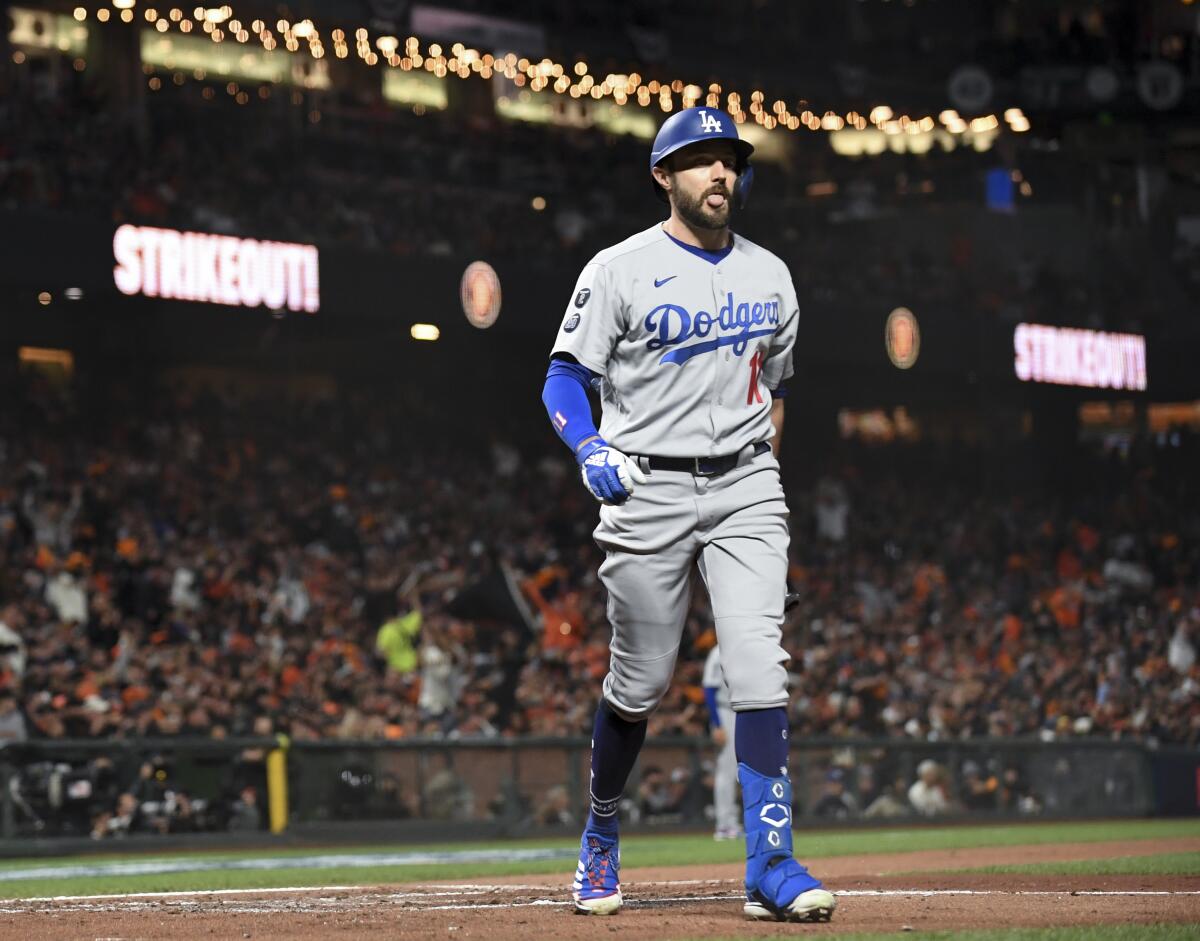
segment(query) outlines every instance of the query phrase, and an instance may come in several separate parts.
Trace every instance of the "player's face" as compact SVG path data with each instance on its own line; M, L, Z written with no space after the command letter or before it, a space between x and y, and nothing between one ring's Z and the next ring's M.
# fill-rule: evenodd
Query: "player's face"
M729 225L732 211L732 192L736 177L737 158L732 143L720 142L694 144L679 151L671 159L667 175L669 193L676 212L692 227L705 229L720 229Z

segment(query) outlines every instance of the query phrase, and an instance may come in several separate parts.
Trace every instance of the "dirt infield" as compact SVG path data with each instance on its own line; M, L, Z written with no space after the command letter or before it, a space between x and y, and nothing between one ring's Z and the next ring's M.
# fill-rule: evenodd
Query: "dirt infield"
M373 932L397 939L598 939L616 935L630 941L737 936L828 935L849 932L1126 923L1200 922L1200 877L1158 876L1022 876L932 871L1017 863L1056 862L1200 850L1200 837L1154 841L1073 844L837 857L813 866L838 895L838 910L831 925L760 924L744 921L740 912L740 873L735 865L626 870L622 881L629 902L619 916L608 918L573 916L565 880L534 877L388 887L230 892L0 902L0 938L44 939L155 938L358 938Z

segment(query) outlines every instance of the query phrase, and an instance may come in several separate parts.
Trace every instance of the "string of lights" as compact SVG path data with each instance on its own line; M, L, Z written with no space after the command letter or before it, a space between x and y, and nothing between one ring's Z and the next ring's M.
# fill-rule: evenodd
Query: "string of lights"
M231 3L213 7L198 6L190 11L175 6L163 12L152 6L142 8L140 17L161 34L174 30L184 34L200 31L213 42L258 43L269 53L279 49L320 60L329 55L344 60L352 53L368 67L384 65L404 71L425 70L440 80L452 75L464 80L476 76L485 80L500 76L535 93L548 90L574 98L609 99L618 106L657 107L665 113L702 104L726 109L739 124L751 121L769 132L775 129L821 131L864 130L872 126L888 135L929 133L939 124L949 133L998 131L1003 120L1012 132L1030 131L1030 123L1019 107L1006 109L1001 117L994 113L965 119L952 109L942 110L937 117L897 114L888 105L877 105L864 114L854 110L844 114L829 109L820 114L803 100L791 104L783 98L770 99L761 88L742 93L716 82L703 86L676 78L668 81L647 78L638 72L593 75L586 60L564 65L547 57L536 61L511 52L499 57L455 42L447 48L436 42L423 43L417 36L373 35L365 26L349 31L339 27L330 30L327 38L310 18L294 21L281 18L272 23L258 17L248 22L236 15ZM129 25L137 16L137 0L113 0L91 8L81 5L74 8L74 18L82 23L91 18L102 24L117 19Z

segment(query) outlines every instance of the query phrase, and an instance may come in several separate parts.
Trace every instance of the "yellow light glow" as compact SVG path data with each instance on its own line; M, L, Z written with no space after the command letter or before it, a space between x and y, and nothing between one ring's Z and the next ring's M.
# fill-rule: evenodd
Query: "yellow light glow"
M435 341L439 339L440 335L440 330L436 325L430 324L419 323L411 325L410 334L414 340L423 341Z
M872 109L869 116L872 123L879 124L886 122L892 118L894 113L891 108L885 105L879 105Z
M58 365L69 369L73 367L73 356L71 352L60 349L23 346L18 349L18 360L23 363L30 363Z
M86 21L87 11L84 7L76 7L73 12L74 19L80 22Z
M96 17L99 22L104 23L108 21L110 17L110 11L106 8L101 7L96 13Z
M112 0L112 4L115 9L122 10L131 9L135 6L136 0Z

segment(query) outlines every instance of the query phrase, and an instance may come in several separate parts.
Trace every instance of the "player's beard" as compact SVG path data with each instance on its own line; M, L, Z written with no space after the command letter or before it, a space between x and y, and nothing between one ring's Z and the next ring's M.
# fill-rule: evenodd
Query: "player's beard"
M721 185L706 189L696 199L678 190L674 191L675 201L675 208L679 215L690 227L698 229L718 230L729 226L732 214L732 198L730 192ZM706 202L708 195L720 194L725 197L724 203L718 208L709 207Z

